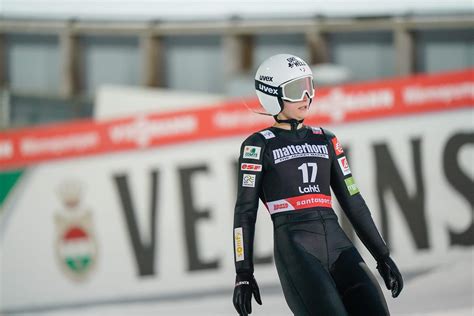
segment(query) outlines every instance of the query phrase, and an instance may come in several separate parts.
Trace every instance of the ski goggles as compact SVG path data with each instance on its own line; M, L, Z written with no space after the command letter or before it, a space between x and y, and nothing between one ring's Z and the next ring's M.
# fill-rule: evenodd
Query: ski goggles
M259 91L268 95L279 97L287 101L296 102L304 100L306 94L308 94L310 99L314 97L314 86L312 76L306 76L291 80L282 84L278 87L272 86L255 79L255 88Z

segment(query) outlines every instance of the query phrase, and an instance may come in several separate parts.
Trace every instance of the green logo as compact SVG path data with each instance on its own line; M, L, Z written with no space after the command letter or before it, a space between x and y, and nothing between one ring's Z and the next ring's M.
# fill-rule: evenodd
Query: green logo
M345 179L346 186L351 196L356 194L359 193L359 190L357 186L354 181L353 177L348 177L350 178Z
M255 159L259 160L260 156L261 147L255 146L246 146L245 145L243 158Z

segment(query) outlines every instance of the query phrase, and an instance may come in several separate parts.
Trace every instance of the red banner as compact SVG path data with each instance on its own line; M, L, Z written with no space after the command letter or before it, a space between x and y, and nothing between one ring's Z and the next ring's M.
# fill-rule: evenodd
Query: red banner
M257 98L235 101L184 111L140 115L106 121L85 120L3 132L0 135L0 170L10 169L54 159L100 154L128 150L141 149L184 142L248 134L271 125L273 121L272 117L255 114L248 109L260 110ZM309 125L322 126L329 124L348 122L460 108L474 106L474 68L461 71L428 75L423 75L366 83L353 84L330 88L324 88L316 90L316 100L311 109L311 114L304 122Z

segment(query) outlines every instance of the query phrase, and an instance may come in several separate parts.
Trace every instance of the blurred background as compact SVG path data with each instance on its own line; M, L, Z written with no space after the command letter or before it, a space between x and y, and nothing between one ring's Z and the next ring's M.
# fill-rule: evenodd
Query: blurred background
M136 0L1 0L0 13L0 314L92 315L235 315L231 301L234 280L231 229L236 186L236 164L240 144L249 134L272 124L272 120L252 113L246 107L257 108L253 78L259 63L278 52L297 55L312 65L318 95L308 123L335 131L345 148L354 175L380 229L405 277L406 287L399 299L386 298L394 315L473 315L474 175L474 118L472 109L474 97L474 26L472 1L388 1ZM273 264L271 220L261 204L256 239L256 277L261 285L263 306L254 305L254 315L289 315ZM339 207L335 204L345 230L354 239L372 269L376 265L358 241Z

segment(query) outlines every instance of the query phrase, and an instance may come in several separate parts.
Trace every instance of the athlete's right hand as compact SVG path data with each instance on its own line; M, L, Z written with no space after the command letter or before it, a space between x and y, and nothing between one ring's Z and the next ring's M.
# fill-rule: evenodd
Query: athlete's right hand
M403 288L403 279L401 274L398 268L393 260L390 257L386 257L377 261L377 269L382 277L386 285L387 289L391 290L392 296L394 299L399 295Z
M251 304L252 294L253 294L258 304L262 305L259 289L256 280L252 274L240 273L236 275L236 279L233 297L233 303L236 310L241 316L246 316L252 312Z

